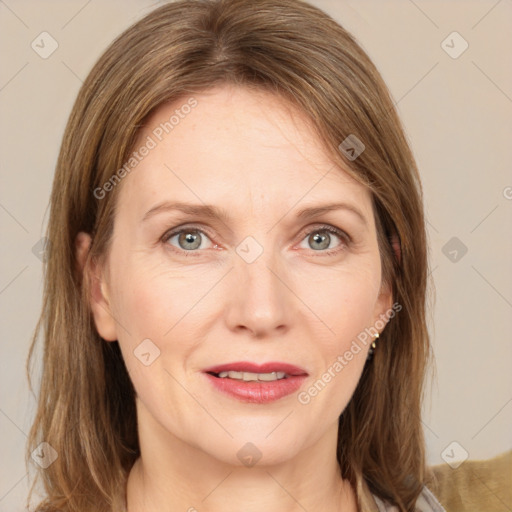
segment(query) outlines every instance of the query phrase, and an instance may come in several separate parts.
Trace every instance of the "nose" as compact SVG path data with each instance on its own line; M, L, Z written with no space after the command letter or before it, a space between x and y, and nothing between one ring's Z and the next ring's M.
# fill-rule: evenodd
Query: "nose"
M241 258L236 258L235 267L230 274L230 291L224 314L228 327L231 331L246 332L255 338L264 338L284 334L289 330L294 313L294 309L297 305L293 293L289 288L286 269L264 251L262 255L255 261L248 263Z

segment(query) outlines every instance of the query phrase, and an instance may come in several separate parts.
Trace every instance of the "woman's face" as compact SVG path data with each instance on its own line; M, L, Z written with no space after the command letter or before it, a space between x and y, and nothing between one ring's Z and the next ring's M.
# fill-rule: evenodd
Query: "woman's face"
M370 193L329 160L300 112L287 109L283 100L271 94L224 86L214 89L191 99L160 107L148 121L135 146L138 161L117 187L120 187L111 248L104 267L97 270L102 282L91 303L98 332L106 340L118 340L136 392L140 434L148 444L183 443L226 463L243 464L245 455L261 457L260 464L287 461L325 436L336 432L338 418L353 394L365 362L369 345L360 344L357 337L391 307L391 296L381 285L381 267ZM205 372L213 368L217 372L239 371L220 378Z

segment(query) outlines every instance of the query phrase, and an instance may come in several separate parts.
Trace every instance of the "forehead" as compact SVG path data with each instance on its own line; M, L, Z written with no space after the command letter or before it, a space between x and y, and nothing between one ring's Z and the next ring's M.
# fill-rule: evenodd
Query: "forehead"
M254 215L270 207L290 205L297 202L316 199L335 200L350 198L367 209L369 205L369 192L329 157L306 115L281 97L266 91L257 91L231 86L222 86L160 106L147 120L134 147L134 151L138 151L140 160L123 182L121 195L131 208L144 208L164 199L191 200L210 204L229 203L252 208Z

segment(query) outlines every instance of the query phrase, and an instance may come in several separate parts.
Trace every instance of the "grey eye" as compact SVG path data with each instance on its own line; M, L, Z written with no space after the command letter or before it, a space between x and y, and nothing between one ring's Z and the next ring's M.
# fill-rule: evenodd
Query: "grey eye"
M174 233L172 233L167 236L165 241L170 244L179 249L186 251L194 251L200 248L203 241L204 234L202 231L188 228L189 229L183 229ZM177 243L172 241L175 238L177 238Z
M185 231L178 234L178 243L180 247L185 250L193 250L198 249L201 245L201 235L198 231L194 231L188 230L190 231Z
M318 231L312 233L308 238L308 242L310 247L314 250L321 250L326 249L329 247L331 240L330 234L325 231L316 230Z

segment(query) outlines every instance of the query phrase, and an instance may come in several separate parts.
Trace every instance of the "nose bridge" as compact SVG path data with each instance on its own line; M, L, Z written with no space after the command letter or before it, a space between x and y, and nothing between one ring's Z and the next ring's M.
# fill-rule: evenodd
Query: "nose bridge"
M253 239L249 238L241 242L237 248L232 277L234 281L232 298L227 317L231 328L239 329L243 327L255 333L268 334L277 329L283 329L289 325L293 306L291 294L283 282L287 282L285 268L279 261L275 253L270 247L265 248Z

